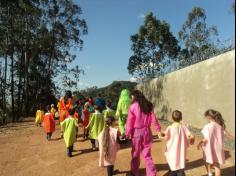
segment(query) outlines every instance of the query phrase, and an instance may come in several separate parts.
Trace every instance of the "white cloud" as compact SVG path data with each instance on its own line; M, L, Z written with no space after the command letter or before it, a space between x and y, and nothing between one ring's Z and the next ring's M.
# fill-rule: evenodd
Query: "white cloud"
M141 19L145 18L145 14L141 13L136 17L140 19Z

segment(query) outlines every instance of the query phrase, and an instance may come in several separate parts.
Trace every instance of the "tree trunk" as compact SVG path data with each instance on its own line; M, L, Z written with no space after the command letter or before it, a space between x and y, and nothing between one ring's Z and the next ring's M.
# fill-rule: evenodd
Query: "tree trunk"
M11 112L12 116L12 120L14 123L16 119L15 118L15 111L14 96L14 57L12 52L11 57L11 103L12 107Z

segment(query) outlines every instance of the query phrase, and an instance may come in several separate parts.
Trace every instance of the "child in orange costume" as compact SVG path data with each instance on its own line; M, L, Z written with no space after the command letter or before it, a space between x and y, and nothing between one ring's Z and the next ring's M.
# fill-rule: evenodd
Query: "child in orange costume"
M50 112L50 106L47 106L47 113L45 113L43 122L44 129L47 135L47 140L50 140L53 132L55 131L55 121L53 116Z
M88 139L89 133L89 129L86 128L89 122L90 115L89 108L89 103L87 103L89 102L85 103L84 108L82 112L83 116L83 121L84 133L83 137L84 139Z
M60 122L63 122L69 115L69 109L70 111L73 107L72 102L72 95L71 91L67 91L64 97L61 98L59 104L59 118Z
M65 96L60 99L59 106L59 120L61 124L69 115L69 111L73 108L72 99L72 95L71 91L66 91L66 92ZM61 137L63 137L63 133L61 128Z

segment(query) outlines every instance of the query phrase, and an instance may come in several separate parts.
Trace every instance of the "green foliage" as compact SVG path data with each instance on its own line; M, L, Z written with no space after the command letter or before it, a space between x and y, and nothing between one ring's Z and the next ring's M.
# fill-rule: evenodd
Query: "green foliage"
M79 79L79 77L83 72L77 64L72 67L67 66L77 58L71 52L72 46L81 50L83 46L82 36L87 34L87 26L85 20L81 18L82 11L80 7L71 0L65 0L61 1L53 0L35 0L31 1L21 0L16 1L12 0L0 0L0 68L4 68L1 72L0 79L4 81L0 83L0 109L6 111L8 100L10 103L9 107L12 111L12 115L17 114L18 118L23 115L25 116L34 113L36 107L41 106L43 107L54 102L56 90L58 89L75 87ZM54 81L56 79L64 81ZM9 68L9 62L11 63Z
M216 48L214 44L214 37L218 35L217 27L215 26L208 27L206 23L206 13L204 9L199 7L194 7L190 13L189 12L186 22L183 24L182 28L179 32L179 38L181 42L183 42L184 47L181 51L179 57L181 67L182 66L190 65L205 59L208 58L208 54L211 53L216 52Z
M128 70L130 74L136 77L141 78L151 78L166 71L167 67L170 65L171 61L175 60L178 54L179 50L178 42L170 30L169 24L165 21L161 21L156 18L152 13L148 13L145 18L144 23L139 29L138 33L131 36L132 46L133 55L129 59Z
M116 104L118 103L118 101L120 94L123 89L127 89L131 91L134 90L137 84L138 83L126 81L114 81L113 83L105 87L101 88L94 87L88 88L79 92L75 92L75 95L77 98L82 96L86 97L90 97L90 96L95 98L98 97L99 94L101 94L101 95L105 100L109 100Z

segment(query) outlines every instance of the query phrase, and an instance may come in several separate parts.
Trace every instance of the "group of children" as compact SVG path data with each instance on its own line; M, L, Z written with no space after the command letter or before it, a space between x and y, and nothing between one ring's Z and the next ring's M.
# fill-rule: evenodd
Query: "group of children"
M120 144L124 143L130 138L132 145L131 176L139 176L138 172L141 154L145 160L147 176L156 176L156 169L153 163L151 155L152 135L150 128L152 123L154 128L158 133L158 138L166 140L166 146L165 155L169 168L169 176L185 176L184 172L188 146L194 144L195 138L186 125L182 123L182 112L177 110L172 112L172 117L173 123L168 127L164 133L161 132L161 127L153 111L153 106L140 91L136 90L131 93L126 89L121 92L117 107L116 113L112 108L112 103L109 101L105 102L100 96L94 102L92 98L86 99L79 99L74 107L72 103L72 96L69 90L65 96L61 98L58 107L62 138L64 138L67 149L67 155L71 158L73 150L73 145L76 140L78 129L78 123L82 123L84 130L84 139L90 139L92 146L92 150L96 150L96 142L97 140L100 155L99 160L99 167L107 167L107 175L112 176L114 173L114 168L117 152L120 148ZM208 123L202 130L203 138L197 147L203 151L203 159L205 159L208 176L212 176L212 170L214 167L216 176L221 176L220 165L223 165L225 161L224 146L224 134L233 139L235 138L226 131L224 121L220 112L210 109L203 114L208 119ZM55 131L55 123L54 118L56 111L52 111L52 107L48 106L43 118L43 112L37 110L36 117L36 123L40 124L38 119L43 119L44 127L47 135L47 139L50 140L53 132ZM115 122L118 118L118 129Z

